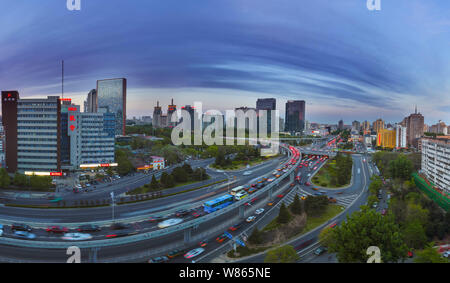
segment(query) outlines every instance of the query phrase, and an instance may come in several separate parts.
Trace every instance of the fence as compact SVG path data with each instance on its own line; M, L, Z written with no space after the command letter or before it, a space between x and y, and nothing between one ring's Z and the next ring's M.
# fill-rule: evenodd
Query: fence
M413 176L416 186L430 198L446 211L450 211L450 198L435 189L433 184L429 182L420 176L416 173L413 173Z

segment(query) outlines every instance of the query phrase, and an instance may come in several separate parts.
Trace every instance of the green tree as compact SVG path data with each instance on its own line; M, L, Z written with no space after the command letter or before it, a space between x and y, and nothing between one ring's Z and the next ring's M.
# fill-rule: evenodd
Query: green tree
M286 245L281 247L280 247L270 250L267 254L264 260L265 263L294 263L298 261L299 257L292 245Z
M248 241L252 244L262 244L263 240L263 232L261 231L256 227L255 227L252 232L250 236L248 237Z
M427 241L427 237L423 226L418 219L417 221L412 221L408 223L403 231L404 239L406 245L410 248L418 249L423 248Z
M28 185L28 179L26 175L16 172L14 176L13 182L15 186L22 187L24 187Z
M153 189L157 189L159 188L159 184L155 177L155 175L153 175L152 178L150 185L150 188Z
M308 196L305 200L304 204L305 210L308 215L313 216L321 215L326 209L329 204L329 202L327 196Z
M319 240L323 246L328 247L333 239L332 233L334 232L334 228L328 226L321 230L321 231L319 235Z
M402 180L408 180L411 176L413 165L411 161L404 154L400 154L396 159L389 162L389 167L388 165L390 176L393 178L399 178Z
M290 214L288 209L286 207L284 203L282 203L280 208L278 217L277 218L277 222L283 224L283 223L287 223L289 222L291 218L291 214Z
M299 215L303 213L303 210L301 202L298 195L299 194L295 194L294 199L291 205L290 209L293 214L295 214Z
M188 181L189 176L188 175L186 171L181 167L177 167L173 169L172 174L176 182L184 182Z
M432 243L428 245L422 250L417 252L416 251L416 256L415 256L413 261L416 263L449 263L450 261L441 256L441 254L434 248Z
M9 176L7 172L4 168L0 168L0 188L1 188L5 189L9 187L11 181Z
M404 242L399 226L394 222L394 218L388 215L384 216L364 206L361 210L354 213L347 217L347 221L336 227L332 235L329 248L330 252L336 252L339 262L358 262L362 263L367 262L368 256L366 253L368 247L373 246L378 246L381 251L382 262L396 262L404 259L407 251L407 247Z

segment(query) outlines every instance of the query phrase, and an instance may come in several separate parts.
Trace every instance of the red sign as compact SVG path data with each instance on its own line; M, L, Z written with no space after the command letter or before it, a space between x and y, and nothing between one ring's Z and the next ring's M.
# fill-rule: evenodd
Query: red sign
M75 127L76 126L72 125L70 127L71 131L74 131Z
M50 176L62 176L62 172L50 172Z
M75 107L70 107L69 106L68 111L77 111L77 108Z
M75 121L75 119L74 115L70 115L69 119L71 120L69 121Z
M110 164L100 164L101 167L110 167Z
M69 98L62 98L59 100L64 101L71 101L71 99Z

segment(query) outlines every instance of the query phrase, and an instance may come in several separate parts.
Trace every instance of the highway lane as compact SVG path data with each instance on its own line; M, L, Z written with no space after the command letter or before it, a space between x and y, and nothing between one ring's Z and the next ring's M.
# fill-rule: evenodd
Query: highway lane
M354 173L359 168L362 174L358 174L359 178L354 178L353 185L349 188L349 192L359 191L359 197L353 200L352 204L348 206L342 214L313 230L293 240L287 242L287 244L293 245L297 250L305 248L316 242L320 233L324 226L328 225L335 222L338 223L345 221L346 217L354 212L359 210L360 206L366 204L368 196L368 187L370 180L369 172L367 162L363 162L363 157L359 156L353 156L354 164ZM235 262L255 263L259 263L263 262L266 255L266 253L262 253L253 256L238 260ZM222 254L218 253L217 254L211 255L204 259L204 262L211 262Z

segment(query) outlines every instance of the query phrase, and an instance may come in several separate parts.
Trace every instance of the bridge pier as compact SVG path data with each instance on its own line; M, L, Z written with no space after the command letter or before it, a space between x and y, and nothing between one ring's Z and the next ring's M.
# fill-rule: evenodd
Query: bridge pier
M244 219L245 217L245 208L244 206L240 206L239 209L239 217L240 219Z
M189 244L191 240L191 235L192 229L190 228L188 228L184 230L184 242L185 244Z
M269 189L268 194L269 192L269 200L272 201L273 199L273 186Z
M290 183L294 182L295 178L295 170L293 171L292 172L289 177L289 179Z

